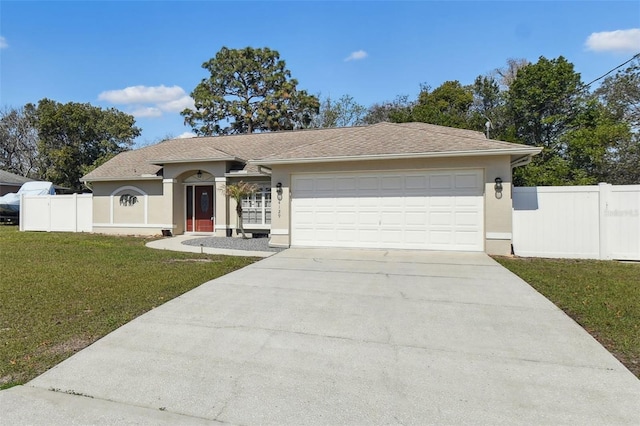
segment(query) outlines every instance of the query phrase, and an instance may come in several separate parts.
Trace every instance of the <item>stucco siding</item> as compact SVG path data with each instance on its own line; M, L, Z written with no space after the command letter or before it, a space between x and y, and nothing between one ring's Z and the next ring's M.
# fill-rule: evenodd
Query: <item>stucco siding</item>
M163 190L163 185L160 180L146 181L93 182L93 220L95 232L121 234L159 234L163 229L172 228L171 212L166 209L166 201Z

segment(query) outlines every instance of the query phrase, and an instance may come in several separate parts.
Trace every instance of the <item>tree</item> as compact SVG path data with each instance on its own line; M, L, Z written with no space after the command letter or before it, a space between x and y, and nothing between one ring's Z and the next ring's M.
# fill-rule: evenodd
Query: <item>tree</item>
M473 102L470 108L469 124L469 128L487 133L488 137L493 139L510 140L507 130L509 125L508 117L506 113L505 102L505 98L496 79L490 75L476 77L472 87L473 95Z
M291 73L277 51L266 48L258 48L230 49L224 46L214 57L201 66L211 74L197 85L191 95L195 102L195 111L187 108L180 113L185 117L185 124L190 125L197 134L204 136L283 130L288 130L308 126L319 107L319 100L305 91L297 89L298 80L291 78Z
M224 192L226 196L230 198L235 200L236 204L236 209L238 220L240 230L242 234L242 238L247 238L244 231L243 222L243 216L242 201L244 197L254 194L258 189L258 185L241 181L235 184L226 185L224 188Z
M22 107L18 108L6 108L0 112L0 169L25 177L35 178L39 177L37 144L38 140L37 130L35 126L35 112L33 108L29 107Z
M506 66L499 68L494 71L499 77L499 84L503 90L508 90L515 79L516 79L518 71L523 68L530 64L530 62L523 58L516 59L512 58L508 58Z
M411 112L415 103L409 100L408 95L401 95L403 96L398 96L392 101L388 101L381 103L377 103L369 107L363 119L363 124L375 124L381 122L394 122L398 123L411 121Z
M417 103L413 109L412 114L412 121L416 121L445 126L460 128L470 128L469 120L470 108L473 102L473 91L468 87L464 87L457 81L446 81L442 85L430 92L428 86L423 87L419 96Z
M594 95L619 119L629 123L636 131L640 131L640 53L634 57L636 58L626 69L618 71L614 76L610 76L605 78L599 88L594 91Z
M543 146L543 152L534 158L527 171L523 168L516 169L515 180L516 185L526 185L557 184L557 179L566 184L572 184L573 180L565 178L573 174L565 169L571 166L566 162L567 144L568 139L563 137L575 122L582 101L585 97L585 91L579 74L574 71L573 65L561 56L551 60L541 57L537 63L527 65L519 69L507 93L507 106L510 117L514 139L526 145ZM535 167L541 170L534 171Z
M140 129L136 127L134 117L112 108L104 109L87 104L70 102L63 104L47 99L41 99L36 106L29 104L24 108L34 109L39 140L38 146L41 177L57 184L77 190L81 189L80 177L117 154L128 149L133 143L133 139L140 135Z
M608 166L605 181L614 184L640 184L640 55L639 53L627 68L619 71L613 76L605 78L599 88L594 91L594 95L605 107L613 117L628 126L629 130L627 137L617 139L615 144L607 153Z
M365 115L367 110L364 106L359 104L349 95L344 95L335 102L329 97L320 102L319 112L314 118L311 126L318 128L341 127L355 126L363 124Z
M508 103L515 129L516 137L522 142L528 145L540 145L552 152L558 151L558 136L565 132L568 126L575 116L578 101L584 94L584 89L579 74L574 71L573 65L561 56L551 60L541 57L537 63L528 65L520 69L508 92Z

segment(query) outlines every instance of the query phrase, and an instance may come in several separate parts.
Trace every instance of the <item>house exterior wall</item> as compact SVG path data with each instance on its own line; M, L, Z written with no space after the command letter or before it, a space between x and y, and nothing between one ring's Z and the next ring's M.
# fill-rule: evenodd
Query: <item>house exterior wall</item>
M93 182L92 186L93 192L93 231L97 233L118 234L153 235L161 233L162 229L171 229L172 225L170 212L167 212L162 180L124 181ZM135 202L126 200L132 200L127 196L135 196ZM122 195L126 197L121 200Z
M291 175L298 173L313 173L391 171L391 170L402 171L462 169L480 169L484 171L485 186L484 191L485 251L490 254L508 255L511 251L512 226L511 213L511 174L510 155L502 156L464 157L420 159L381 160L281 165L273 165L272 170L272 220L270 245L280 247L289 247L291 239L290 219L291 193ZM501 193L497 193L494 188L496 176L503 180L503 189ZM282 184L282 195L278 196L276 186L278 182Z
M226 201L220 190L224 183L224 177L228 166L227 162L186 162L165 164L163 171L167 198L170 202L173 220L173 232L178 235L186 232L185 226L186 220L186 185L212 185L214 189L214 236L226 236L226 218L224 213L226 209ZM200 170L204 178L198 179L193 176Z

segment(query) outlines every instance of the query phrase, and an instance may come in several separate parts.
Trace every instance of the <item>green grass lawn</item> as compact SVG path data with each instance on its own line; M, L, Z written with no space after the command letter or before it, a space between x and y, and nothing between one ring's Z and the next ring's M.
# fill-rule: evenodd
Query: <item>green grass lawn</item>
M35 377L96 340L145 312L207 281L252 263L258 259L170 252L146 248L144 238L64 233L19 232L16 226L0 226L0 389L23 383Z
M640 378L640 263L623 263L611 261L577 260L529 258L511 258L495 257L497 261L529 283L537 290L569 315L592 335L611 352L632 372Z

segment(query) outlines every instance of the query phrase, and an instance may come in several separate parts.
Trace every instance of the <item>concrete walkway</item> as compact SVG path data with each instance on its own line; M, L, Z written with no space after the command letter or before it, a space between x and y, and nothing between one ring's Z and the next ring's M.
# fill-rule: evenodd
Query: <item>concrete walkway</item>
M163 250L180 251L184 252L197 253L216 254L234 256L259 257L268 257L275 254L275 252L263 251L256 251L240 250L193 246L182 244L183 241L191 240L204 237L203 236L193 235L180 235L169 238L164 238L152 241L147 243L146 246L151 248Z
M596 425L640 425L640 381L570 318L514 275L482 253L461 253L355 250L290 249L205 284L132 321L26 385L0 392L0 424L251 424L296 425L377 424Z

